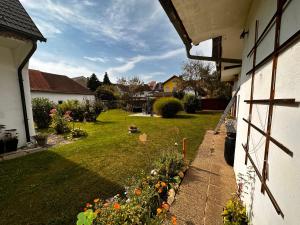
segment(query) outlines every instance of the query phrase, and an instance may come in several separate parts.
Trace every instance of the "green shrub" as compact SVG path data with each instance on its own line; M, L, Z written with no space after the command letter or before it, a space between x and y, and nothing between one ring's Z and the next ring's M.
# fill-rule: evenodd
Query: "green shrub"
M64 114L67 112L71 112L72 119L75 121L79 121L82 122L85 118L87 122L91 122L96 121L97 118L101 112L103 108L103 104L100 103L102 102L96 101L91 101L87 100L80 102L77 100L68 100L59 105L59 108L62 112Z
M247 216L246 209L239 197L235 196L233 198L228 201L224 209L222 214L223 218L223 224L226 225L247 225L249 221Z
M71 137L73 138L86 137L88 135L86 131L79 128L75 128L71 130Z
M186 94L183 99L184 109L187 113L195 113L196 111L200 106L200 99L198 99L195 95L187 94Z
M68 133L70 130L69 123L72 118L70 116L70 111L64 114L63 113L61 110L52 109L50 113L51 113L50 115L52 119L51 123L51 127L55 130L57 134L61 134Z
M33 115L33 119L37 127L37 128L41 129L48 128L51 122L50 111L55 106L53 102L49 101L49 99L45 98L33 98L32 101L32 107Z
M170 118L175 116L179 111L183 110L182 104L181 101L175 98L171 97L162 97L164 98L160 98L154 102L154 112L160 115L165 118Z

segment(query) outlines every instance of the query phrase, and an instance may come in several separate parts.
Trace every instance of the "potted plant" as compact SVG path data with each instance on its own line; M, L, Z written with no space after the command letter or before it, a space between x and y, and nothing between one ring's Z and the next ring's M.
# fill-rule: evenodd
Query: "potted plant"
M48 135L44 133L39 133L41 134L37 134L35 137L35 141L36 140L39 146L45 147L47 144L48 139Z
M130 125L128 129L129 133L137 133L138 131L138 129L136 125L132 124L133 125Z
M8 152L16 151L17 149L18 144L18 140L17 136L12 136L14 137L8 137L5 142L5 151Z

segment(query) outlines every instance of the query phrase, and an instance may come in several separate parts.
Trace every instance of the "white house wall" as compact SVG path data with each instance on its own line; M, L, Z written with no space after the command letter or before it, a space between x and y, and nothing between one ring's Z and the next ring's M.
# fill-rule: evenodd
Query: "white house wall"
M56 93L44 92L32 91L31 93L31 97L34 98L40 97L47 98L55 103L59 103L59 101L74 100L82 101L84 100L88 100L92 101L96 99L95 98L94 95L89 95L71 94L64 94Z
M255 181L250 181L252 189L247 190L249 194L245 194L244 199L247 204L248 211L251 215L251 223L255 225L295 225L299 224L299 219L300 199L299 193L300 187L300 140L299 136L300 126L300 107L274 106L271 136L293 151L294 157L289 156L271 142L269 153L269 178L267 184L284 214L284 219L277 214L267 194L261 194L261 183L256 175ZM249 36L245 38L242 70L239 81L241 88L239 94L239 100L237 138L234 169L237 176L240 173L245 175L251 164L248 160L248 167L244 165L245 157L245 153L242 144L246 144L247 138L247 130L248 126L243 120L243 118L248 118L249 110L249 104L245 104L243 100L250 100L251 76L246 76L246 72L252 68L252 62L253 58L247 58L247 55L254 43L255 21L259 19L259 35L263 30L275 12L276 8L276 0L265 0L261 1L257 0L252 4L252 8L249 14L247 25L249 29ZM300 101L300 41L279 56L277 70L275 98L296 98L296 101ZM283 14L280 41L282 43L287 40L290 36L300 29L300 1L293 0ZM269 99L270 93L272 61L256 72L254 86L254 99ZM251 136L249 144L249 148L250 154L261 173L263 166L265 143L265 137L254 129L251 129ZM268 108L266 105L257 105L253 104L252 123L261 129L266 131L267 124ZM274 27L267 36L264 42L262 42L257 51L257 63L273 51L274 43Z
M26 135L23 114L22 104L21 100L19 83L18 78L17 69L23 59L30 49L32 45L29 43L20 43L20 41L8 40L1 38L0 41L0 124L6 125L6 129L17 129L19 136L19 147L26 145ZM23 74L23 80L26 102L27 111L30 133L31 136L35 135L32 115L31 100L28 73L27 66L24 67ZM5 47L6 45L6 40L11 44L9 47Z

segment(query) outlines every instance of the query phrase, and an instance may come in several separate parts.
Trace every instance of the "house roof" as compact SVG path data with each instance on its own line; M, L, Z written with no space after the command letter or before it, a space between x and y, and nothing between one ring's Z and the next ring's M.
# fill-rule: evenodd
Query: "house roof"
M77 83L77 82L66 76L42 72L37 70L29 70L30 85L31 91L49 92L52 93L72 94L93 95L93 92L81 85Z
M19 0L0 0L0 31L6 31L13 32L31 39L35 40L46 41L46 40L35 24L22 5Z
M87 86L88 78L87 78L83 76L78 76L80 77L75 77L71 79L83 86L87 88Z
M175 78L179 79L181 78L176 75L174 75L162 83L163 85L173 79L175 79Z

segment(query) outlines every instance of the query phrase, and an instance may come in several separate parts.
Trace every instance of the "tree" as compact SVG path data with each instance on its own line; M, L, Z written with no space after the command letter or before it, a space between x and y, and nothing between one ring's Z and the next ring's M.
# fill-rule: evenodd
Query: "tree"
M103 84L106 85L111 85L112 84L108 76L107 72L105 72L104 79L103 80Z
M94 92L101 84L101 83L98 79L96 75L93 73L88 79L87 83L87 87L92 91Z
M180 85L180 89L184 89L188 88L193 90L196 96L202 96L206 95L205 88L205 82L211 74L212 72L212 65L208 63L203 63L202 61L194 60L190 60L184 64L183 67L182 81Z
M194 91L196 96L200 96L207 95L212 98L225 97L230 97L230 84L223 82L221 82L218 76L217 72L214 68L212 63L205 63L201 61L195 60L190 60L184 64L182 78L181 89L190 88Z

